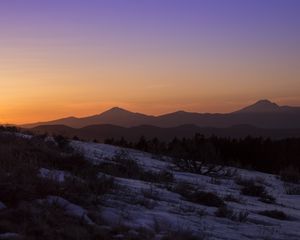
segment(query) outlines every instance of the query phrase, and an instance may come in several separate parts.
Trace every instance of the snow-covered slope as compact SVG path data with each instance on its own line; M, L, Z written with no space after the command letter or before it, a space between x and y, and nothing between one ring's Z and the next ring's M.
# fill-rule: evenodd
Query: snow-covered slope
M164 170L173 173L174 179L171 183L157 183L117 177L116 181L121 186L116 194L112 193L105 195L101 212L103 218L110 225L115 225L121 223L133 229L144 228L154 233L156 239L160 239L167 231L177 231L190 232L203 239L300 239L300 195L286 195L284 184L277 176L258 172L237 169L237 175L218 178L185 172L180 171L169 159L160 160L147 153L127 149L128 154L145 170L160 171ZM245 214L245 219L240 219L241 221L218 217L216 215L217 208L192 202L172 190L173 186L181 183L203 191L212 192L224 199L233 198L232 202L225 200L227 207L237 214ZM97 164L109 161L120 148L108 145L73 141L72 146L85 155L87 159ZM242 179L251 179L265 187L268 193L276 198L276 203L265 203L261 201L257 197L241 195L241 186L235 182L237 178ZM260 213L267 210L275 210L283 212L288 216L286 220L281 220L265 216ZM236 169L230 168L232 172Z
M0 219L0 239L25 239L38 229L50 239L65 239L66 234L71 239L137 239L150 240L228 239L232 240L251 239L300 240L300 185L283 182L279 176L230 167L222 168L217 174L203 175L184 171L172 159L143 152L109 145L76 141L71 141L70 145L78 154L60 149L52 137L43 138L20 134L6 134L2 135L2 147L9 139L11 146L0 148L2 155L11 156L9 161L1 158ZM17 149L29 153L21 156L28 160L23 167L22 158L14 158L16 151L8 152L15 144ZM37 165L32 156L42 158ZM35 151L38 155L32 155ZM36 239L44 239L40 236Z

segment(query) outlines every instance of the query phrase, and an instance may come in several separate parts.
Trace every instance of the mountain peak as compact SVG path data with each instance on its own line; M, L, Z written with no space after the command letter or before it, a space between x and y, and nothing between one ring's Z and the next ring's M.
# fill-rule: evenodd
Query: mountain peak
M280 110L280 108L276 103L270 102L272 101L265 99L261 99L263 100L260 100L255 103L240 110L237 112L248 113L257 113L270 112L274 112Z
M274 103L267 99L262 99L258 101L254 104L259 105L274 105L279 106L275 103Z
M130 112L128 110L118 107L114 107L110 109L105 112L117 112L115 113L120 112Z
M118 107L114 107L100 114L100 116L112 117L116 118L134 116L146 116L143 114L137 113L129 111L125 109Z

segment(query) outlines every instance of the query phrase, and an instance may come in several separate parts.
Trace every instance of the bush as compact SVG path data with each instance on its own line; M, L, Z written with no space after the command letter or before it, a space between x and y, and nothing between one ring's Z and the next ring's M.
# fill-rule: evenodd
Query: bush
M195 186L194 188L191 184L184 182L181 182L177 183L174 187L169 189L169 190L179 194L183 196L188 196L194 192L196 191Z
M216 207L224 206L225 204L225 202L218 196L214 193L211 192L197 191L196 192L192 194L189 196L189 200L190 200L194 202L202 204L207 206Z
M261 215L262 215L272 218L280 220L287 220L288 218L288 217L284 212L276 210L265 210L267 211L262 211L258 213Z
M215 193L211 192L200 191L191 185L187 183L183 183L181 182L176 185L171 189L170 190L183 196L186 200L203 205L214 207L218 207L226 205L224 201L218 196Z
M156 174L157 182L161 182L165 183L163 182L169 183L174 181L174 178L173 173L166 170L162 170L157 173Z
M241 203L241 199L238 198L233 195L229 194L225 196L224 199L225 201L232 202Z
M251 196L260 197L265 196L266 192L265 187L259 185L251 184L252 185L245 186L241 189L241 193L244 195Z
M59 148L64 150L68 148L69 146L70 140L65 137L61 135L56 135L55 134L54 139L57 144Z
M102 163L96 168L100 171L117 177L126 178L136 179L149 182L164 183L171 183L174 179L173 175L171 172L164 170L157 172L144 170L136 161L137 160L132 159L130 155L126 151L122 150L116 153L111 162Z
M215 213L215 216L222 218L227 218L231 219L233 215L233 210L230 209L226 206L222 206L220 207L219 207Z
M290 185L285 185L284 188L285 186L285 190L286 194L291 195L300 195L300 186Z
M0 232L13 232L21 235L23 239L41 239L50 240L55 239L59 240L70 239L111 239L110 237L102 238L102 232L94 226L85 224L80 218L71 217L66 213L64 208L56 204L48 204L50 203L41 204L33 202L25 202L12 209L7 209L0 212Z
M262 195L259 200L262 202L270 204L272 204L276 203L276 198L271 195L267 193L266 193Z
M241 211L237 213L230 209L226 206L220 206L216 212L215 211L215 216L222 218L227 218L233 221L242 222L246 222L248 218L249 213L244 211L243 212Z
M267 192L265 187L256 183L257 181L261 183L261 184L265 182L264 181L263 179L256 178L255 180L253 179L246 179L239 177L235 179L235 181L237 184L242 186L241 193L244 195L257 197L261 198L259 200L265 203L275 203L276 201L275 197L274 197Z
M1 132L6 132L15 133L20 132L20 129L15 126L4 126L0 125L0 132L3 131Z

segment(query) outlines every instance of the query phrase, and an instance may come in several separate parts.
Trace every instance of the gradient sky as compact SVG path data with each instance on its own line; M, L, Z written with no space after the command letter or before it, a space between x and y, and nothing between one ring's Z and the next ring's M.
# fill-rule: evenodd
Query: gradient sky
M95 114L114 106L151 114L158 114L181 109L202 112L225 112L234 110L262 98L267 98L281 104L300 105L300 1L296 0L41 0L0 0L0 123L21 123L53 119L70 115L81 116Z

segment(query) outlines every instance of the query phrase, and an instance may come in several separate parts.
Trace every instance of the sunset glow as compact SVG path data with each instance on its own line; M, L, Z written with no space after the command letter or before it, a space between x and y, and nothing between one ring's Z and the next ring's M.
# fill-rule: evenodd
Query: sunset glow
M96 114L115 106L126 108L133 111L156 115L178 110L205 112L230 112L257 100L268 98L282 105L300 105L300 14L300 0L262 0L246 1L230 0L226 1L208 0L155 0L151 1L141 0L98 0L92 1L72 0L2 0L0 4L0 123L25 123L59 118L73 115L82 116Z

